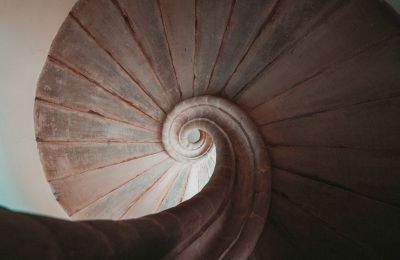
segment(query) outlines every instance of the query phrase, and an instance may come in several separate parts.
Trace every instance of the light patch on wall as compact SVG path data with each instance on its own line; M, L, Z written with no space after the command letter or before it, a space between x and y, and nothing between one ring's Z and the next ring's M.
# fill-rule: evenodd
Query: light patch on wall
M10 170L10 166L8 162L9 160L7 153L7 148L5 147L5 143L3 139L5 135L3 132L5 124L2 114L0 110L0 126L2 126L0 129L0 206L8 208L12 208L16 205L25 206L18 190L18 186L13 177L9 174Z
M61 217L67 216L59 206L53 195L49 185L46 181L39 157L35 139L33 116L34 99L37 81L41 70L46 59L50 45L56 33L76 0L17 0L0 0L0 133L0 205L16 210Z

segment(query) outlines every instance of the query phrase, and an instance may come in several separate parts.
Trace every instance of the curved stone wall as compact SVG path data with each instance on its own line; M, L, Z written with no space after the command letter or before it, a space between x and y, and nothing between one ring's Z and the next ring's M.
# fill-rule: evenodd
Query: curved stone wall
M397 243L400 239L399 166L400 131L399 72L399 18L377 0L298 0L220 0L145 0L80 0L73 9L61 28L53 44L38 84L35 112L37 141L45 172L59 202L73 219L106 219L73 223L1 211L8 221L4 226L9 233L25 228L33 231L6 241L8 249L20 241L37 241L38 246L17 252L22 255L30 252L35 255L105 258L130 257L144 259L398 259ZM193 144L187 138L193 130L200 130L200 139ZM68 228L68 236L58 235Z

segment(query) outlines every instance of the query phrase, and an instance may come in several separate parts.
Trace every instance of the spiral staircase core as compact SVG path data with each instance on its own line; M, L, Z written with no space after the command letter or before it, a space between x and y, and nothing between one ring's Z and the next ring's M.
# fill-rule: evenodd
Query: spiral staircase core
M19 234L0 245L0 256L63 259L311 259L399 259L400 225L400 18L386 3L375 0L79 0L68 15L54 40L38 82L34 112L37 143L44 171L56 199L74 222L1 210L5 220L0 226L4 233ZM13 250L18 243L21 250Z

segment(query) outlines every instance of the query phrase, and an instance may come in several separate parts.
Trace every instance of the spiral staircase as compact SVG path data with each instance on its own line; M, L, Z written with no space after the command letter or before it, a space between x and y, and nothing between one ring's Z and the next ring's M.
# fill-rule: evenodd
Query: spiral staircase
M71 11L54 40L38 83L34 113L38 148L46 177L59 203L74 222L0 209L0 257L36 259L378 259L400 259L400 221L400 23L398 15L388 6L375 0L79 0Z

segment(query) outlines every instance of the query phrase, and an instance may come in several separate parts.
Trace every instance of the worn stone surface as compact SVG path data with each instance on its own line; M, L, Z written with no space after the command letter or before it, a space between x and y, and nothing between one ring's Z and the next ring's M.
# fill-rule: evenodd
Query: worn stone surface
M145 54L149 59L153 69L167 93L174 101L174 105L180 100L182 95L177 78L176 72L170 52L170 45L167 38L165 30L165 23L161 14L159 1L155 0L144 1L140 0L129 1L125 0L117 0L123 12L127 17L130 24L133 28L136 38L140 43L145 51Z
M182 99L186 99L193 96L194 70L194 64L196 28L195 0L160 0L160 7L171 54L177 78L182 95Z
M137 178L146 171L150 169L155 165L167 159L168 155L164 152L160 152L153 155L146 156L136 159L108 167L85 172L83 173L60 179L56 179L50 182L51 185L56 194L58 201L62 204L64 209L70 214L72 214L116 189L124 185L130 181ZM89 218L96 218L96 216L89 216ZM114 209L110 208L110 212Z
M72 12L74 18L87 30L93 35L95 40L104 48L111 53L112 57L124 68L140 87L148 93L152 98L164 111L168 111L174 106L175 98L172 93L168 90L169 85L162 85L154 72L150 61L146 55L146 51L128 23L123 15L121 8L116 1L103 0L101 1L80 1L74 8ZM94 19L94 17L101 17L101 19Z
M307 116L296 118L290 120L278 122L260 127L266 141L271 144L278 145L308 146L327 147L341 147L365 149L398 150L400 146L398 135L398 131L400 126L400 121L394 119L400 114L400 97L395 97L381 100L368 102L335 110L317 113Z
M134 206L136 201L141 198L146 190L150 188L161 179L166 172L171 168L174 162L170 158L157 164L154 164L154 166L141 174L136 178L132 179L127 183L118 189L115 189L111 192L101 197L97 200L79 211L73 214L73 219L113 219L118 220L124 217L124 216L131 207ZM150 207L155 205L149 204Z
M158 143L143 143L139 144L135 143L103 143L58 142L39 142L38 145L44 169L47 175L48 180L65 177L83 172L117 164L123 162L162 151L162 146Z
M269 150L274 167L296 173L311 179L332 184L365 196L391 204L399 205L400 198L398 190L398 185L400 176L397 174L392 174L400 171L400 155L389 150L372 150L319 147L304 147L276 146L269 149Z
M392 251L400 237L400 224L398 220L400 217L400 210L390 205L380 202L372 200L369 198L355 194L350 191L339 188L332 185L313 180L282 170L274 170L274 190L278 193L283 195L290 201L324 222L329 224L330 228L334 229L340 235L351 240L359 242L358 248L374 258L382 255L386 258L393 258L398 254ZM366 246L368 244L374 244L373 248ZM376 234L380 234L379 238Z
M299 259L306 259L304 255L285 235L285 231L278 227L270 217L269 220L258 243L256 248L252 254L249 258L249 260L266 259L280 259L284 260Z
M60 203L74 220L91 219L74 223L48 218L0 211L1 231L0 255L10 258L66 258L205 259L398 259L400 188L399 169L400 128L399 119L399 19L377 0L292 1L286 0L170 0L80 0L69 15L54 41L38 84L35 113L35 124L39 151L47 178ZM200 140L191 143L187 137L194 130L200 130ZM206 93L218 94L226 97L202 96ZM98 218L121 221L94 220Z
M43 70L42 76L39 80L36 95L37 99L60 105L81 112L93 113L112 119L148 129L154 131L161 129L161 124L139 110L93 83L86 78L65 67L48 60Z
M271 0L267 1L263 0L236 0L233 4L230 17L219 52L206 93L209 94L215 94L220 92L225 86L241 60L246 54L252 43L257 36L264 23L271 13L278 0Z
M157 133L148 131L142 128L136 127L120 122L103 118L103 117L91 114L79 112L66 108L61 107L53 104L40 101L36 101L36 136L39 141L63 141L68 142L72 141L91 142L122 142L131 143L135 142L150 143L156 143L161 141Z
M273 193L271 204L271 213L270 217L277 221L282 228L287 232L287 236L295 241L295 246L300 249L302 253L315 259L321 258L338 259L356 259L360 258L365 259L373 259L373 256L366 251L358 247L357 243L339 234L317 217L309 214L309 213L297 205L280 196Z
M222 0L218 1L208 0L198 0L196 3L196 39L195 70L194 93L196 96L205 94L219 53L226 28L228 23L232 8L233 0Z
M156 120L160 121L164 118L164 113L151 99L109 54L97 44L95 40L83 29L75 19L68 17L61 28L60 31L52 45L49 56L55 59L60 63L76 71L85 77L99 85L105 89L139 109ZM78 40L79 45L75 44ZM136 100L142 100L139 102Z
M344 1L321 1L317 0L315 1L306 0L294 1L283 0L277 2L276 6L263 27L259 35L255 40L248 52L240 63L227 84L224 89L224 94L230 98L235 97L255 77L266 67L277 59L284 52L303 37L326 16L333 9Z
M340 65L327 70L321 74L293 88L258 106L249 113L254 118L258 125L270 124L271 123L317 112L335 109L367 102L376 99L383 99L399 95L400 91L398 85L400 78L398 71L400 60L400 54L397 47L400 46L400 37L394 37L375 46L344 62ZM277 109L283 107L286 109Z
M382 9L376 1L353 0L346 3L331 13L325 22L322 22L304 38L272 64L266 68L262 74L261 74L248 85L246 90L240 95L236 97L237 102L243 107L252 108L262 103L267 101L307 80L311 79L321 73L328 68L334 66L340 66L341 62L350 59L362 51L389 38L399 32L399 28L393 21L392 17L385 14Z

